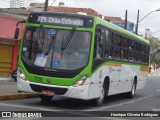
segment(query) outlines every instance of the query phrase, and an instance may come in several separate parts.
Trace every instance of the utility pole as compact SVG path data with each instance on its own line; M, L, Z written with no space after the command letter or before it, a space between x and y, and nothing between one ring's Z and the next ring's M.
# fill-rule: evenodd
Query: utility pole
M139 17L139 10L138 8L137 18L137 22L135 28L136 26L135 30L135 34L138 34L138 29Z
M128 11L126 9L125 16L125 25L124 27L127 31L127 21Z
M45 4L44 11L47 11L48 9L48 0L45 0Z

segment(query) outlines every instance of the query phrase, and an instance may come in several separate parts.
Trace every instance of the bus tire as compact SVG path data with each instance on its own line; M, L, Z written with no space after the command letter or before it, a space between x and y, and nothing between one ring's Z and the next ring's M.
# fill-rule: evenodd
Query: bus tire
M39 96L42 101L47 102L51 101L53 97L54 96L48 96L40 94Z
M133 82L131 91L126 94L128 98L133 98L135 96L136 86L136 81L134 79L134 82Z
M100 96L97 98L93 100L94 107L95 106L101 106L103 104L105 96L106 92L105 94L106 90L105 91L105 86L104 84L100 92Z

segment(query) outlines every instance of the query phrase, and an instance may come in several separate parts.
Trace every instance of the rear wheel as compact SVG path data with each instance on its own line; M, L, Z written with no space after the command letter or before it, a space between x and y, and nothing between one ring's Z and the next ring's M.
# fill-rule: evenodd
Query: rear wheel
M40 94L39 96L42 101L47 102L51 101L53 97L54 96L48 96Z
M132 87L131 91L127 93L127 97L132 98L135 96L136 86L136 82L134 81L132 85Z

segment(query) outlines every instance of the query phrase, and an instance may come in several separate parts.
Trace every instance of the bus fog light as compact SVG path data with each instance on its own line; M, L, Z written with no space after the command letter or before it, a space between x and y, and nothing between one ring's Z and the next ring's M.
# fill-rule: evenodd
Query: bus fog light
M83 85L87 78L88 78L85 74L84 76L74 83L73 86L76 87Z

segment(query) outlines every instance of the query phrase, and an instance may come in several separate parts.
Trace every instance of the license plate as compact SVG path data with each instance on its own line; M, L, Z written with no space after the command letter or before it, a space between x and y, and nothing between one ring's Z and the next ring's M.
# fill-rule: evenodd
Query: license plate
M54 96L55 94L55 92L54 91L46 90L42 90L41 94L42 93L44 95L50 96Z

